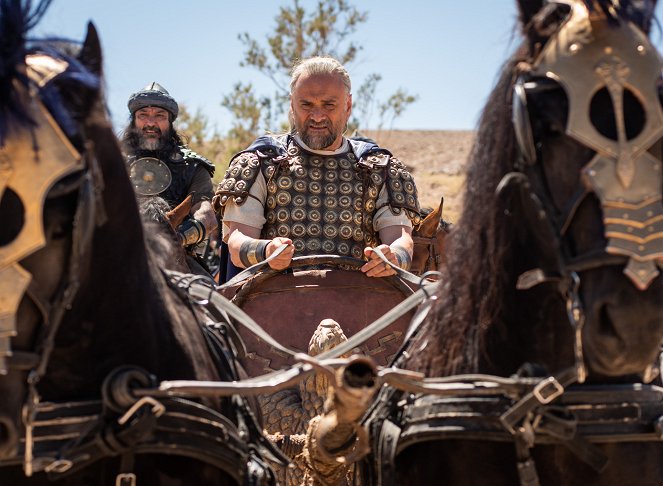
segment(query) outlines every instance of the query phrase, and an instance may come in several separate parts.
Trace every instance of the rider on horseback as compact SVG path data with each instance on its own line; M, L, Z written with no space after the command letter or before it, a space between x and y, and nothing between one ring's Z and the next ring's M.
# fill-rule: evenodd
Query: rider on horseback
M130 170L131 178L138 196L158 196L164 199L172 209L184 203L185 219L174 225L181 244L189 249L189 253L193 255L195 246L206 240L219 225L211 203L213 192L212 178L215 167L210 161L189 149L185 146L179 133L174 129L173 124L178 115L179 105L159 83L153 82L141 90L131 95L128 101L128 107L131 115L129 124L124 133L123 144ZM189 259L189 265L195 271L197 264Z
M294 68L291 79L290 133L279 136L265 136L258 139L249 147L235 156L216 192L213 205L223 218L223 238L228 244L232 262L239 267L247 267L267 258L283 244L288 245L285 251L268 264L278 270L288 267L293 255L334 254L367 259L361 270L371 277L389 276L395 273L371 248L377 247L394 264L407 269L411 262L413 243L411 235L412 227L420 222L419 206L414 182L404 165L389 152L374 143L349 139L343 136L352 108L351 81L346 69L335 59L328 57L315 57L303 61Z

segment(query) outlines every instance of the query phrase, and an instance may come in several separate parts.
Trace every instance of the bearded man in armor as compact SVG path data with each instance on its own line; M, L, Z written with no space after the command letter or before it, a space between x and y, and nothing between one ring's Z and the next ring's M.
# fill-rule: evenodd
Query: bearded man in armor
M217 190L212 204L222 219L223 240L228 244L231 261L242 269L266 259L284 244L288 247L268 264L277 271L287 268L294 256L329 254L354 257L367 261L360 270L370 277L382 277L395 274L394 270L380 259L373 249L377 247L389 261L404 269L409 268L413 251L412 228L420 222L419 206L414 182L404 165L388 151L370 142L349 139L343 136L352 110L351 80L347 71L338 61L330 57L314 57L301 61L292 71L290 86L290 113L291 133L279 136L263 136L233 158Z
M175 229L180 243L189 251L188 265L194 273L204 273L194 251L196 247L214 233L218 226L216 215L212 206L214 165L204 157L187 148L180 135L174 128L173 123L179 112L178 104L165 88L154 81L141 90L131 95L128 101L128 107L130 114L130 123L124 132L123 143L132 182L139 197L160 196L168 205L168 210L179 206L189 195L191 206L188 217Z

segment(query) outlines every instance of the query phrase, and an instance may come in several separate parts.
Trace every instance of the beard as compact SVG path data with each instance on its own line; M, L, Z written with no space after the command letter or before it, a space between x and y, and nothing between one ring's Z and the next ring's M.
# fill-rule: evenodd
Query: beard
M303 142L310 148L314 150L323 150L332 145L343 131L344 127L340 124L335 125L330 121L326 121L319 123L305 122L302 128L298 127L297 130ZM328 129L328 133L316 134L312 134L309 129L312 126L319 128L323 127Z
M143 130L137 129L133 122L125 128L122 138L122 146L126 154L138 157L155 157L161 160L168 160L179 150L179 146L183 143L180 137L171 125L169 128L162 133L157 129L151 128L154 132L151 137L146 137Z
M138 148L142 150L153 151L159 151L166 147L170 137L170 131L162 132L158 127L146 126L142 130L135 127L132 129L137 139ZM147 129L157 133L155 138L154 133L147 135L146 133Z

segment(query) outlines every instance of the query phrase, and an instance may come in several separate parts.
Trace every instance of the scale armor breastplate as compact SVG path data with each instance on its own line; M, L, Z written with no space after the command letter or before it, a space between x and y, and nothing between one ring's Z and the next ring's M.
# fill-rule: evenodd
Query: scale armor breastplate
M302 151L296 144L290 142L286 159L269 161L261 166L267 185L267 197L265 207L266 222L260 237L270 239L278 236L292 239L297 256L320 254L334 254L362 259L365 246L376 246L378 242L373 226L373 216L379 191L385 178L375 170L369 175L358 165L356 157L350 152L341 155L325 156Z
M302 150L292 138L278 138L264 137L233 158L212 202L214 208L222 217L225 204L232 199L236 205L244 205L259 173L263 175L268 189L264 203L266 222L261 231L261 239L272 239L277 236L292 238L297 256L320 254L335 254L363 259L363 248L377 246L379 241L373 225L376 212L382 208L376 207L379 193L385 187L387 195L387 204L393 214L405 213L415 227L421 222L416 188L412 177L402 163L375 145L366 150L356 147L344 154L325 156Z

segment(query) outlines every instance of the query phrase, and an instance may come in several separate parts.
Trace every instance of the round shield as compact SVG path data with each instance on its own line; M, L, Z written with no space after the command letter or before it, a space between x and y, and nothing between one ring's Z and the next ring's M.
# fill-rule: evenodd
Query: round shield
M170 170L166 164L157 158L149 157L143 157L132 162L129 168L129 175L135 190L137 194L147 196L156 195L167 189L170 185L172 181L172 175Z

